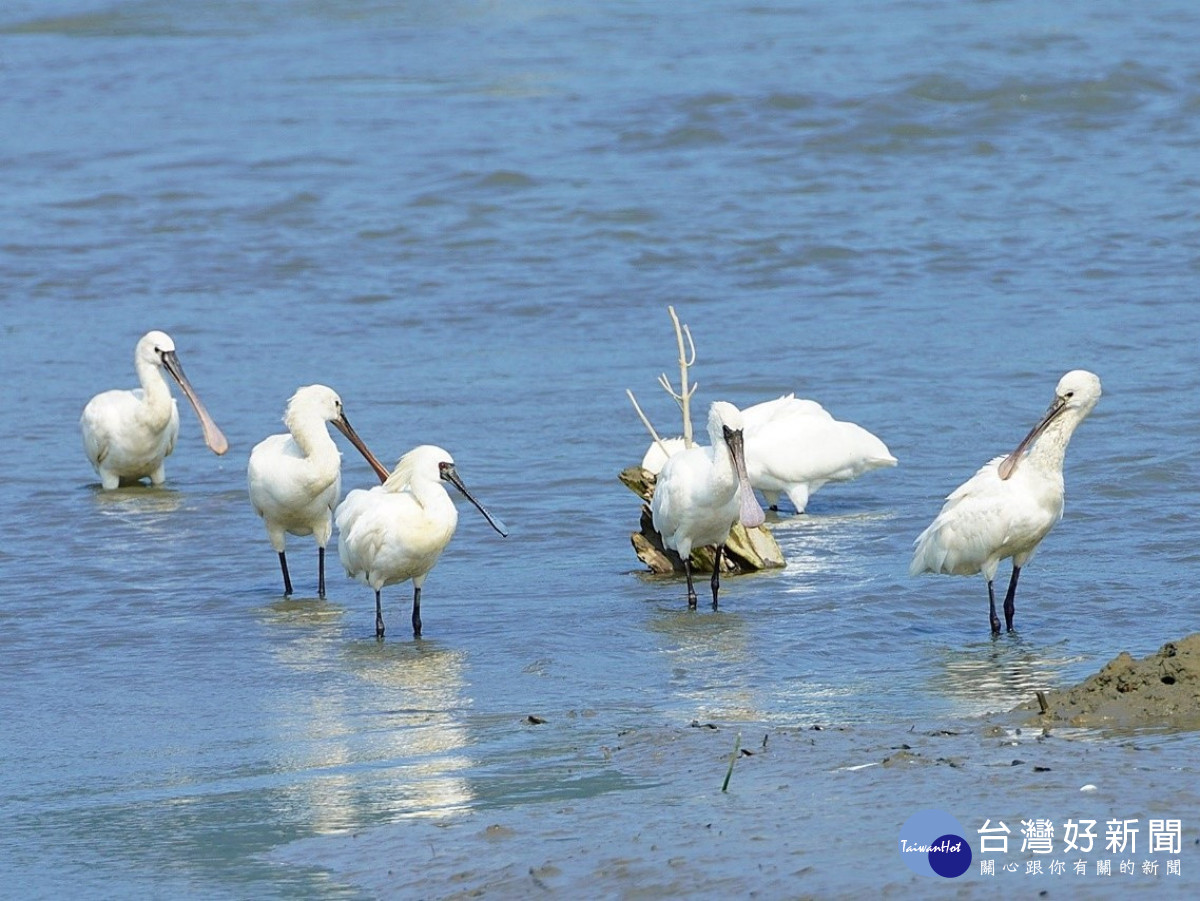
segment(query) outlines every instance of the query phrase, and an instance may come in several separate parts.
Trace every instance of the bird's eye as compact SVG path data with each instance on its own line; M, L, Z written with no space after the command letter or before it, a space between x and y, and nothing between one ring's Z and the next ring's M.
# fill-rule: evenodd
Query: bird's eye
M1065 398L1069 400L1069 399L1073 398L1074 394L1074 392L1073 391L1069 391L1065 393Z

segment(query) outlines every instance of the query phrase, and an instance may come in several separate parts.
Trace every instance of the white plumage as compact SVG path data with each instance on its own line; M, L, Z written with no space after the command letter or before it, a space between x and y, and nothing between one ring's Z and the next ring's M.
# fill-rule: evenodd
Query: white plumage
M1014 597L1021 568L1032 558L1039 544L1063 515L1064 501L1063 465L1067 446L1075 429L1092 410L1101 396L1100 379L1091 372L1076 370L1065 374L1057 385L1055 399L1041 420L1008 456L994 458L949 496L940 513L916 540L910 575L928 572L961 575L983 574L988 584L991 632L999 634L1000 624L996 613L993 582L1000 561L1012 557L1013 569L1004 604L1006 628L1013 631Z
M668 459L681 451L685 450L687 446L683 437L671 437L652 442L645 453L641 462L641 467L657 477Z
M301 536L314 535L318 548L318 597L325 599L324 559L325 548L332 533L332 512L341 494L341 455L325 424L332 423L351 441L383 481L389 473L374 457L346 419L340 397L329 386L311 385L299 388L289 401L284 418L289 433L269 436L253 448L247 466L248 495L256 512L263 519L270 542L278 555L283 577L285 597L293 592L285 555L286 534Z
M348 575L375 589L377 638L384 635L381 599L381 588L411 579L414 587L412 623L415 638L421 635L420 600L423 583L454 534L458 521L457 510L442 482L449 481L476 506L497 532L506 536L505 528L473 497L459 478L451 454L439 447L424 444L403 455L390 477L380 486L368 490L352 490L334 514L339 534L339 555Z
M134 361L141 388L129 390L109 390L94 396L84 408L80 420L84 449L105 490L148 477L155 486L165 482L165 458L173 452L179 430L179 413L162 369L171 373L191 403L201 423L206 443L214 453L223 454L228 450L228 441L207 412L185 375L177 357L173 340L162 331L150 331L140 339L135 348Z
M786 396L744 409L746 464L751 485L762 493L771 507L776 508L780 492L787 494L797 513L803 513L811 495L827 483L851 480L871 470L896 465L897 460L878 437L857 424L836 420L817 402Z
M880 439L857 424L835 420L818 402L789 395L742 409L747 473L752 488L762 492L769 506L776 509L780 493L787 494L797 513L804 513L810 496L827 483L851 480L871 470L896 465L897 461ZM642 460L642 467L656 475L668 458L684 448L683 438L671 438L651 444Z
M764 517L747 479L743 448L743 422L741 412L729 402L716 402L711 405L708 420L709 447L692 447L671 456L659 473L651 503L652 520L666 547L675 550L683 560L687 580L689 608L695 608L697 601L691 574L690 556L694 548L714 546L717 552L711 584L714 610L718 605L719 574L723 550L733 524L740 520L748 529L762 524Z

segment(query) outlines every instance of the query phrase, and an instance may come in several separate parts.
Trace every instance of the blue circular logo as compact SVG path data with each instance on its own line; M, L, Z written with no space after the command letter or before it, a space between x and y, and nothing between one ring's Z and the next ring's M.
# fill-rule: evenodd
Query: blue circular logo
M972 853L969 843L957 834L946 834L938 838L928 853L928 861L931 868L939 875L946 878L955 878L966 872L972 862Z
M899 852L906 865L917 874L934 877L955 878L966 872L972 861L972 852L970 844L964 837L965 831L953 816L938 810L924 810L911 815L900 831Z

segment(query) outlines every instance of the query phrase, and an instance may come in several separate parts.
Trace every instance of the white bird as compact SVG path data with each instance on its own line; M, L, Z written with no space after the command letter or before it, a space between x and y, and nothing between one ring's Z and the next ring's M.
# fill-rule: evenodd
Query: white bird
M687 444L682 436L662 439L657 439L651 443L644 455L640 467L656 477L660 473L667 460L681 451L687 449Z
M341 495L341 455L326 426L330 421L355 446L384 482L389 474L359 437L346 418L340 396L323 384L300 387L289 401L284 419L290 434L271 435L256 445L251 452L247 469L249 496L256 513L263 519L270 542L278 554L283 577L285 597L293 592L285 554L286 534L301 536L314 535L318 548L318 598L325 599L325 548L333 529L332 513Z
M1008 456L993 459L948 497L943 509L916 540L910 575L927 572L960 575L984 574L988 589L992 634L1001 632L996 610L993 580L1001 560L1011 557L1014 565L1004 604L1006 627L1012 632L1015 593L1021 568L1031 559L1041 541L1061 518L1064 507L1063 464L1068 443L1078 425L1093 410L1102 393L1098 376L1082 369L1066 373L1057 385L1055 399L1041 420Z
M747 438L751 429L758 429L774 418L788 416L810 415L832 420L832 416L817 401L795 398L794 393L773 400L757 404L742 410L743 423ZM640 466L655 476L660 472L667 459L687 447L684 437L674 437L663 439L657 439L648 447ZM749 458L747 464L749 469Z
M848 481L874 469L897 465L897 460L878 437L855 423L836 420L816 401L797 399L791 394L744 409L746 465L751 486L763 493L770 507L776 510L780 492L786 493L798 513L803 513L811 495L829 482Z
M150 331L136 345L134 359L141 389L111 390L96 395L86 404L80 419L84 449L105 489L115 489L123 482L132 482L148 476L154 486L165 481L164 460L173 452L179 429L179 412L162 372L165 368L176 380L192 405L200 421L207 446L219 456L228 450L228 441L208 413L187 379L177 357L173 340L162 331Z
M747 471L751 487L762 492L770 507L776 510L780 492L787 494L797 513L803 513L812 494L829 482L848 481L874 469L897 465L897 461L880 439L857 424L835 420L818 402L790 394L742 409ZM641 467L656 475L667 459L685 447L683 438L669 438L651 443L643 458Z
M694 547L715 546L716 554L711 584L714 610L718 607L719 575L723 551L733 524L740 520L748 529L761 525L765 518L748 481L743 449L743 421L741 412L732 404L720 401L711 404L708 420L708 434L712 446L689 448L669 457L659 474L651 501L652 522L667 548L675 550L683 560L687 583L689 609L696 608L697 598L692 580L690 556Z
M412 620L414 638L421 635L420 601L423 583L454 534L458 520L456 507L442 483L451 482L482 514L501 536L507 536L506 528L473 497L458 476L451 454L439 447L423 444L406 453L382 486L351 491L337 509L335 517L339 535L339 555L348 575L374 588L376 604L376 637L383 638L384 630L381 601L381 588L412 579L414 590Z

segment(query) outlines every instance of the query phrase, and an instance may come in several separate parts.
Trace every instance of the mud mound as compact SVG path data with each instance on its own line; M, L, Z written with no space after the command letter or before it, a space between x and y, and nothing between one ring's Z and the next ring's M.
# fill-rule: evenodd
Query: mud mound
M1157 653L1137 661L1124 651L1107 664L1097 673L1076 686L1060 691L1051 691L1044 694L1045 710L1038 701L1023 705L1018 710L1040 712L1035 722L1040 725L1050 725L1056 722L1085 727L1163 727L1184 730L1200 730L1200 632L1164 645Z

